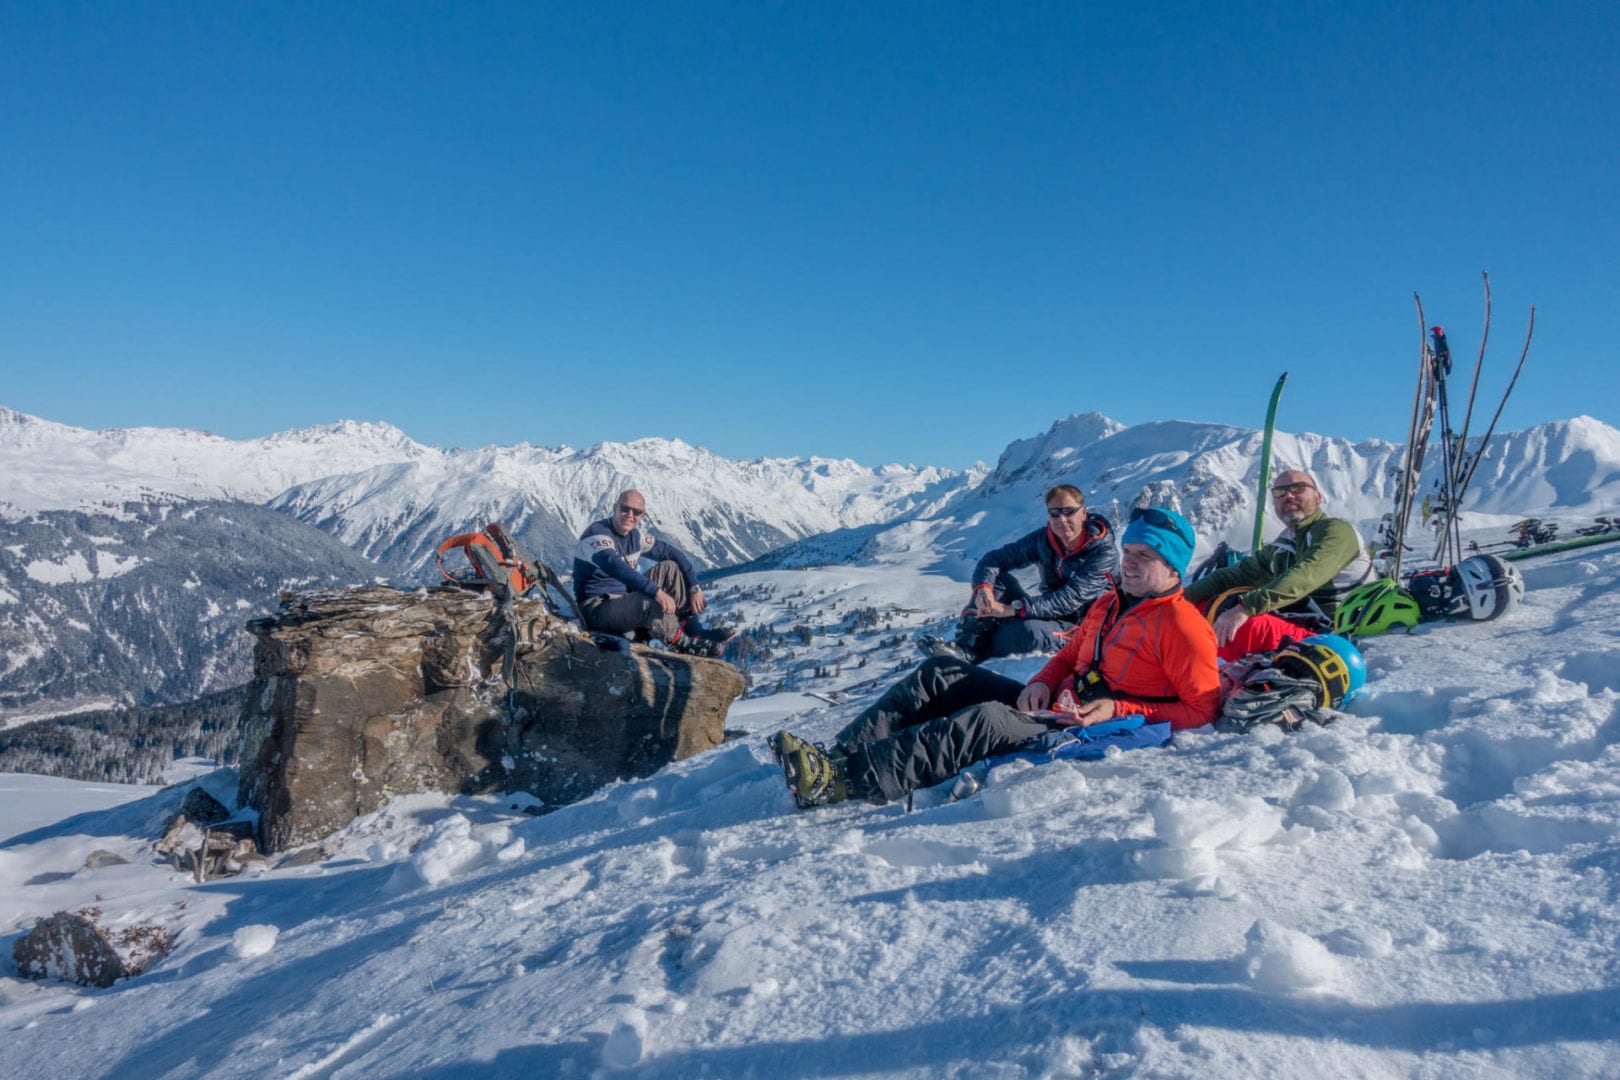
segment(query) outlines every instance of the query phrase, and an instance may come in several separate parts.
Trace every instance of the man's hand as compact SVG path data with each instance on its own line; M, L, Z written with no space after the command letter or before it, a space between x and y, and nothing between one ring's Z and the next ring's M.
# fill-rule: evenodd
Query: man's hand
M974 605L977 613L980 617L1001 619L1014 617L1016 613L1011 605L996 600L991 590L987 589L978 589L974 595Z
M677 604L673 597L666 591L659 587L654 598L664 614L671 615L675 613L677 609Z
M1234 604L1231 608L1219 615L1213 625L1216 635L1218 646L1224 646L1230 642L1238 630L1250 617L1245 608L1240 604Z
M1029 714L1033 714L1046 709L1051 701L1051 688L1043 682L1037 681L1028 684L1020 694L1015 707L1020 711Z
M1079 706L1071 719L1066 716L1056 721L1065 726L1090 726L1110 719L1115 716L1115 702L1110 697L1097 699Z
M688 605L692 614L701 614L706 608L706 600L700 586L694 585L688 589Z

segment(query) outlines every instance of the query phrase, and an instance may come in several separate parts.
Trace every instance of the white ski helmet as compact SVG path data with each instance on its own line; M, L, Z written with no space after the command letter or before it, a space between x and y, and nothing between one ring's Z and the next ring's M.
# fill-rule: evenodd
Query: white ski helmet
M1464 560L1456 568L1467 604L1466 614L1476 621L1487 621L1499 618L1524 599L1525 587L1521 574L1513 564L1495 555L1477 555Z

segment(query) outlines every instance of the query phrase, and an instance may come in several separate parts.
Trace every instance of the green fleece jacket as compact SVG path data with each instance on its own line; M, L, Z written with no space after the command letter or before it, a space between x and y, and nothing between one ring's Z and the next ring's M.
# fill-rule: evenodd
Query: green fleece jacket
M1234 565L1213 572L1185 587L1186 599L1199 604L1235 587L1248 589L1239 600L1251 615L1318 608L1330 618L1344 593L1364 579L1371 567L1358 532L1348 521L1330 517L1319 511Z

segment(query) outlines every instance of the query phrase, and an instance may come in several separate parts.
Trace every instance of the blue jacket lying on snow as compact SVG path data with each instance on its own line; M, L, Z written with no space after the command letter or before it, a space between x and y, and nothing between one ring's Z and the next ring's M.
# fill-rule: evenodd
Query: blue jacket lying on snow
M988 759L961 772L951 794L953 799L969 797L981 788L991 768L1016 760L1026 760L1041 764L1063 759L1097 760L1103 758L1111 747L1124 750L1161 746L1168 742L1173 731L1169 722L1147 723L1142 715L1131 715L1084 727L1072 727L1054 731L1016 752Z

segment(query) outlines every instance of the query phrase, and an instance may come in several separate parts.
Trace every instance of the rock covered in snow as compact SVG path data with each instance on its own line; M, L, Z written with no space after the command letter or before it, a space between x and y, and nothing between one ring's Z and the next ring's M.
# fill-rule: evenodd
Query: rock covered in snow
M13 957L21 977L35 979L50 977L83 985L103 988L130 974L122 958L91 920L83 915L63 911L37 920L32 930L18 938L13 945Z

